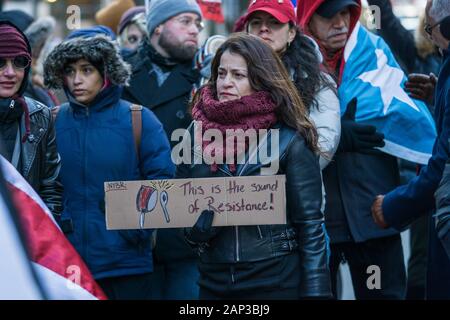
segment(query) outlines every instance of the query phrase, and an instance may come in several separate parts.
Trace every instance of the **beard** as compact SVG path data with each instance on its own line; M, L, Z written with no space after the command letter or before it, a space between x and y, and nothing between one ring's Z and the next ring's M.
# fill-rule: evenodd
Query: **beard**
M185 62L193 59L195 55L198 48L194 45L189 44L184 44L180 43L172 33L166 30L161 33L160 38L158 42L159 46L165 50L169 55L173 59L178 61Z

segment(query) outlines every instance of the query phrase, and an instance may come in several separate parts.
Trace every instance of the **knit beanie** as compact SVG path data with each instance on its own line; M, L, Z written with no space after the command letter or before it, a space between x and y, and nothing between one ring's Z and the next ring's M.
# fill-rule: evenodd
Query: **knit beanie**
M118 28L118 34L121 34L127 25L130 24L135 16L141 13L145 13L145 6L138 6L129 9L122 15Z
M28 47L27 42L23 34L20 33L17 29L12 26L7 24L2 24L4 25L0 25L0 57L5 58L13 58L17 56L22 56L20 55L26 56L31 60L31 56Z
M150 3L146 19L147 21L147 29L149 33L149 36L151 36L156 28L163 23L173 17L183 13L193 13L197 14L202 18L201 10L199 6L195 0L152 0Z

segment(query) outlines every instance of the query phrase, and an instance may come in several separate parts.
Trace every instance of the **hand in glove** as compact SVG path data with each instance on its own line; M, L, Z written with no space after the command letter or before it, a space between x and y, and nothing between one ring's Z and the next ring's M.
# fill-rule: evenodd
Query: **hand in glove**
M355 117L357 106L357 99L355 98L349 102L345 113L341 120L341 136L337 152L356 152L368 154L378 154L381 152L375 147L384 147L384 135L376 130L376 126L362 124L355 122Z
M210 210L203 210L194 226L186 231L186 238L190 244L194 244L196 245L206 243L216 236L218 232L218 228L212 226L214 215L214 211Z

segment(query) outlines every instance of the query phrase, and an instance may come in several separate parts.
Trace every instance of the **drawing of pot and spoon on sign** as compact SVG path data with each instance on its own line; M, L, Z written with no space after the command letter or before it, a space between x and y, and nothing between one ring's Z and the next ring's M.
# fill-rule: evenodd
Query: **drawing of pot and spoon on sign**
M139 225L140 229L143 229L145 224L145 215L154 211L157 205L159 197L161 207L163 211L164 216L167 223L170 223L170 218L169 213L167 207L169 200L169 196L167 190L173 187L173 183L171 183L166 180L162 181L155 181L149 182L149 185L141 185L136 197L136 208L139 214Z

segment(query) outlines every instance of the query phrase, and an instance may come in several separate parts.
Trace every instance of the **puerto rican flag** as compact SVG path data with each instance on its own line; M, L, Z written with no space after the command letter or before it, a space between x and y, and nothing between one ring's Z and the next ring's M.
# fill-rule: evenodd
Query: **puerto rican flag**
M341 114L345 113L347 104L356 97L357 103L356 121L374 125L378 131L384 133L386 146L381 151L412 162L426 165L431 155L436 136L436 130L434 120L426 105L421 101L410 98L404 90L404 86L407 79L394 57L389 47L382 38L368 31L358 22L350 36L344 50L344 59L345 65L343 70L342 79L338 92L341 105Z
M0 298L5 299L37 299L72 300L87 300L106 299L106 295L96 283L86 265L59 228L53 218L49 210L33 189L7 160L0 156L0 166L18 216L8 216L8 210L3 197L0 198L0 226L0 269L1 273L0 280ZM11 221L15 218L18 222L24 235L24 241L28 251L30 268L24 259L27 253L22 249L18 236L18 232Z

